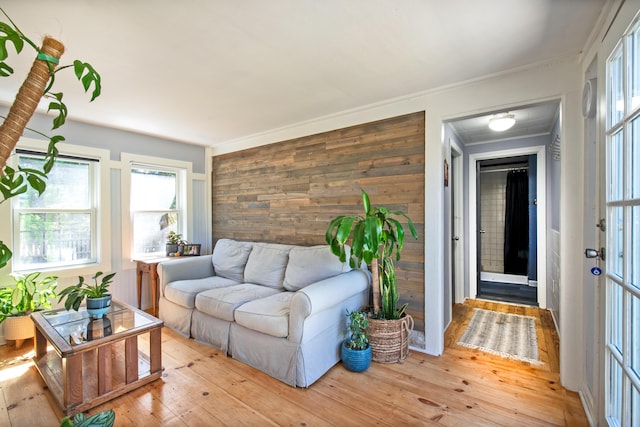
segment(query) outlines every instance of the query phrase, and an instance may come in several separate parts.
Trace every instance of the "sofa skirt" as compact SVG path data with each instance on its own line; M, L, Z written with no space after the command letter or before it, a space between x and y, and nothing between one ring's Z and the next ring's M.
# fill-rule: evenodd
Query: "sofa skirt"
M230 330L229 349L232 357L269 375L293 387L297 385L296 379L297 369L296 363L298 348L298 344L289 341L285 338L278 338L248 329L233 323Z
M191 335L195 340L209 345L219 349L226 355L228 354L229 340L229 334L231 322L213 317L196 310L192 315L191 330Z
M186 308L169 301L165 297L160 297L158 310L159 312L158 317L164 321L165 326L166 326L183 336L189 338L191 330L191 320L194 309Z

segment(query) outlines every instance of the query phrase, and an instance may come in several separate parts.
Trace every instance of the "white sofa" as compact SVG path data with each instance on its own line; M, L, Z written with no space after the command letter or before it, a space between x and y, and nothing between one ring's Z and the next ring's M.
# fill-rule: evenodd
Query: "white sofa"
M264 372L292 386L308 387L340 360L340 343L345 337L346 312L362 307L368 303L370 278L366 270L352 269L331 253L328 246L307 247L278 244L249 242L221 239L216 244L213 254L163 262L158 267L160 293L159 316L167 326L183 335L211 345L239 360Z

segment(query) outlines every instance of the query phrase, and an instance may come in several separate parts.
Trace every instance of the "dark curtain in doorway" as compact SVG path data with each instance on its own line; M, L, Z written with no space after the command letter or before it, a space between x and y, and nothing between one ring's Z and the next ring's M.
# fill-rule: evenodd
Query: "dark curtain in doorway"
M529 214L528 211L528 174L526 170L519 170L517 171L510 171L507 175L506 193L505 198L506 203L505 212L504 268L504 274L527 275L528 255Z

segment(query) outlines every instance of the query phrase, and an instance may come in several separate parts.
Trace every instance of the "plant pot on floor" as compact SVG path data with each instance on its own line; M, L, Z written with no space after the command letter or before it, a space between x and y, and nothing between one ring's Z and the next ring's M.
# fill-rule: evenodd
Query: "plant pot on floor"
M362 372L368 369L371 363L372 358L371 347L369 344L366 349L360 350L352 349L346 346L346 343L351 339L347 339L341 343L341 357L343 365L347 370L354 372Z
M401 363L405 360L409 353L409 335L414 326L413 318L406 313L402 318L394 320L377 319L371 318L369 320L368 334L372 355L372 361L380 363Z
M34 325L29 315L23 315L21 316L10 316L6 318L4 322L5 334L5 339L16 341L16 348L20 348L25 340L34 337Z
M105 313L109 311L111 304L111 294L96 298L90 297L86 297L86 305L87 311L92 319L101 319Z

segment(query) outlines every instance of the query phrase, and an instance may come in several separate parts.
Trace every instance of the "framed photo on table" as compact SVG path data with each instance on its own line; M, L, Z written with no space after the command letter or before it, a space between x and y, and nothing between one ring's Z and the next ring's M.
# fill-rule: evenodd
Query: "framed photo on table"
M185 244L184 247L183 251L182 256L199 256L200 252L201 244Z

